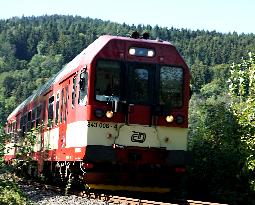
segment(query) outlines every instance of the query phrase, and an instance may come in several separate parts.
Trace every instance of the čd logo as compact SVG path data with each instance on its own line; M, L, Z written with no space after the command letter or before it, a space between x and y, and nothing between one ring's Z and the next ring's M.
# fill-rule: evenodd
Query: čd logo
M146 139L146 134L141 132L133 131L132 130L133 133L131 137L131 141L134 142L143 143Z

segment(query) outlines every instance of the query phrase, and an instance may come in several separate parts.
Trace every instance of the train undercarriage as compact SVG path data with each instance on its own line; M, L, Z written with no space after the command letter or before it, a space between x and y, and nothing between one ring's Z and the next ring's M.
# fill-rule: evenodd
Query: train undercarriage
M154 192L163 193L170 192L173 188L177 187L180 182L185 175L186 171L185 165L187 160L184 156L188 156L186 152L176 151L169 151L152 148L151 149L139 148L113 149L114 152L103 150L96 146L96 149L87 149L90 157L84 158L83 161L46 161L42 162L43 168L41 172L37 161L32 161L23 166L23 172L32 177L41 177L51 182L66 184L71 182L75 186L81 186L89 189L119 191ZM174 159L178 157L179 164L174 163ZM102 160L102 158L107 159L109 160ZM180 160L182 156L183 160Z

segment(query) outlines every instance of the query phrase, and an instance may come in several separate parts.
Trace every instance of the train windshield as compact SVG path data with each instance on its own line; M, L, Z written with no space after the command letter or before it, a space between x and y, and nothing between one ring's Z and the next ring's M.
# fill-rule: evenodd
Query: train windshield
M169 107L180 107L182 106L183 98L183 69L179 67L163 66L160 69L160 103Z
M121 67L120 63L116 61L111 61L101 60L97 62L96 77L96 88L95 86L96 94L96 100L102 101L119 100L120 96L120 79Z
M152 94L153 88L152 90L153 86L154 79L153 81L154 76L153 73L155 70L156 66L152 64L133 63L129 63L128 66L129 73L128 78L129 81L128 92L129 99L127 100L131 103L136 104L142 104L147 105L152 104L153 92Z
M158 66L155 64L147 64L135 62L126 64L126 66L117 61L104 60L100 60L97 62L96 75L96 81L95 86L96 100L106 102L117 100L117 101L122 100L134 104L147 105L158 104L163 105L168 108L177 108L182 107L183 103L183 75L184 77L183 68L168 65ZM121 71L125 68L126 72ZM124 75L127 75L125 79Z

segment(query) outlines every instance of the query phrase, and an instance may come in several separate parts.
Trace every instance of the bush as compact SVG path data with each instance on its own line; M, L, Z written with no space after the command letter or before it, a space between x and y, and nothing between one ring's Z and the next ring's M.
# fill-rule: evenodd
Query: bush
M191 101L190 124L190 148L193 153L193 163L189 170L189 177L190 191L193 198L196 197L202 200L207 200L232 204L248 204L249 198L249 185L247 177L243 171L246 159L246 155L244 143L241 140L239 133L239 127L238 122L226 103L228 100L225 96L221 96L205 98L200 95L198 96L193 96ZM196 183L197 188L193 188Z
M3 205L23 205L30 204L28 200L22 192L18 186L13 178L10 174L4 173L6 174L1 174L0 183L0 194L1 192L0 199L0 204Z

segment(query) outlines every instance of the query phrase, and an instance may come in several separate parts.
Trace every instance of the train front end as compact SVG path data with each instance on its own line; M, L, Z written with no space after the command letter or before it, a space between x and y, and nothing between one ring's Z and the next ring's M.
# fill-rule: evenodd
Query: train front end
M159 191L166 191L176 183L179 176L185 173L185 167L189 158L187 150L188 115L188 103L190 94L189 85L190 72L183 59L174 46L165 41L147 39L103 36L107 41L106 45L95 56L89 66L89 79L88 94L86 131L87 135L87 143L83 166L84 170L84 180L91 188L102 189L116 189L137 191L155 188Z

